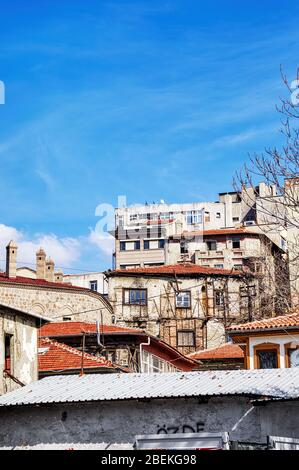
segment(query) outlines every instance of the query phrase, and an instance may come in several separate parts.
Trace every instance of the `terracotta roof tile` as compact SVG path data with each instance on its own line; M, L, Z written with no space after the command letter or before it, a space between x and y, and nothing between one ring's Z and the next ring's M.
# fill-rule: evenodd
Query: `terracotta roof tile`
M60 371L74 369L81 369L82 353L76 349L61 343L51 340L48 338L42 338L44 339L39 339L38 346L40 350L38 356L39 371L43 372L50 371ZM84 368L106 368L115 369L115 366L109 361L102 357L98 357L85 353L83 362Z
M227 343L215 348L197 351L188 355L189 358L196 360L202 360L223 359L238 359L244 358L244 353L240 346L235 344Z
M184 231L183 234L185 236L200 236L219 235L230 235L243 234L254 235L258 234L247 230L243 227L240 228L236 228L218 229L204 230L188 231Z
M107 272L108 275L126 274L130 274L163 275L181 275L185 276L192 275L213 275L236 276L241 276L240 272L236 270L230 270L214 268L206 267L198 265L191 263L184 263L180 264L172 265L167 265L151 267L130 268L126 269L119 269L112 271Z
M80 322L67 321L63 322L57 322L49 323L43 326L39 330L39 337L47 337L80 335L84 332L89 333L96 333L96 323ZM127 328L114 325L101 325L100 329L101 333L108 334L142 334L145 332L140 329Z
M265 329L295 327L299 327L299 312L294 313L271 318L240 324L233 325L227 330L232 332L237 331L245 331Z
M0 273L0 283L16 283L20 284L36 286L45 287L53 287L58 288L71 289L91 292L93 292L88 289L82 287L74 286L68 283L50 282L43 279L35 279L19 276L12 278L6 277L6 273L1 272L3 273Z

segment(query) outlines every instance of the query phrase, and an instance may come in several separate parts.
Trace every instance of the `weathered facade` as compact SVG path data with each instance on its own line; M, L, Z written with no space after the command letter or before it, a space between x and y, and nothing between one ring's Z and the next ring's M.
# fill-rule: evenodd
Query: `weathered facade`
M201 267L193 264L182 264L171 266L149 268L131 269L111 271L106 273L109 280L109 298L114 310L115 320L119 325L124 326L143 328L151 334L159 337L184 354L187 354L202 348L215 347L225 341L225 327L241 318L248 319L257 299L254 280L247 285L238 271L231 271Z
M266 443L268 435L292 438L299 438L298 370L281 370L281 377L277 377L275 371L249 371L221 371L168 374L112 374L77 376L49 377L0 399L0 447L14 448L48 446L54 445L71 449L83 444L113 448L132 448L137 435L206 432L228 432L230 441L240 441L244 443Z
M70 285L62 282L54 282L54 265L51 260L47 262L43 250L37 251L37 263L36 278L18 276L16 267L17 259L17 247L12 241L7 247L7 265L5 273L0 273L0 302L10 306L16 308L48 317L57 320L68 320L83 319L92 321L101 320L107 324L111 323L112 308L108 301L99 293L88 289Z
M45 319L36 315L27 313L20 310L3 305L0 305L0 395L8 392L37 380L38 376L37 343L37 337L38 327L45 323Z

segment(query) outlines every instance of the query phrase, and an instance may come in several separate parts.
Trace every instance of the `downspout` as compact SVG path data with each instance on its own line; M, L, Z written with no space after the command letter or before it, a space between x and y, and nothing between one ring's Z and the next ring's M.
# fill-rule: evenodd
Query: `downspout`
M151 341L151 339L152 338L148 337L148 341L143 343L140 343L139 347L140 357L139 362L140 360L139 368L141 373L143 372L142 359L142 346L149 346Z
M98 320L96 321L97 337L97 341L98 347L99 345L102 349L104 346L101 342L100 335L101 335L100 330L100 321ZM103 323L102 320L102 311L101 314L101 323Z

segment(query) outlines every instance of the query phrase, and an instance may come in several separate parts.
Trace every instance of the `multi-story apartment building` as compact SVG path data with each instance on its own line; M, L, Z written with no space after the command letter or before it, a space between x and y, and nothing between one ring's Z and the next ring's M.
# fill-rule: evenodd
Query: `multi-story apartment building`
M260 245L264 243L258 239L265 236L261 228L256 225L262 224L262 216L259 212L258 196L247 197L247 205L244 201L244 197L238 191L228 193L220 193L218 202L200 202L185 204L167 204L163 203L140 206L135 206L116 209L115 214L116 229L114 233L115 241L114 268L120 269L166 265L189 261L197 263L202 265L229 269L242 266L249 253L259 256ZM273 228L266 235L279 249L283 246L282 238ZM269 187L262 183L258 188L258 192L262 198L275 194L275 188Z

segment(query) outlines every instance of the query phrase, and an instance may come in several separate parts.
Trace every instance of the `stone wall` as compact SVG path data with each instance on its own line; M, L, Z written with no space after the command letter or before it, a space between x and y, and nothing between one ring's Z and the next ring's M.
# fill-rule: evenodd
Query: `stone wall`
M103 321L106 324L111 324L111 315L112 311L109 305L99 294L95 292L63 288L31 286L26 286L10 283L0 283L0 303L4 304L43 316L47 317L56 321L60 321L65 317L69 317L74 321L93 321L100 320L102 311Z
M76 448L76 444L93 444L104 443L112 448L132 448L136 435L179 432L229 432L230 439L246 442L266 443L268 435L277 435L283 437L299 437L299 407L298 402L291 402L269 403L262 407L254 407L248 397L225 397L221 398L212 398L205 403L201 403L195 398L159 399L151 400L147 402L134 400L96 403L64 404L34 407L29 406L23 407L0 408L0 447L59 445L63 445L67 448Z

